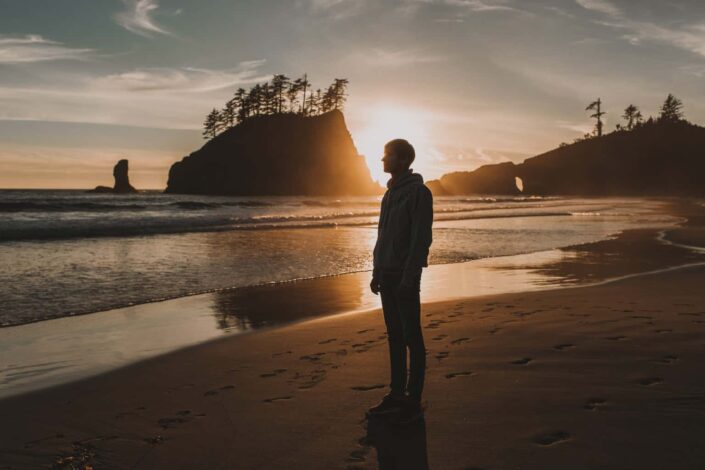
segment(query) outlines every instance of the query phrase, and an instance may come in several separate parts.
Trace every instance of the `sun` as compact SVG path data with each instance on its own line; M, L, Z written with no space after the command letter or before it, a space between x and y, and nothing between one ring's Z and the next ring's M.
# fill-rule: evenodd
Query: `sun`
M384 185L390 176L384 173L381 160L383 153L384 144L392 139L401 138L408 140L414 147L416 151L416 158L413 166L418 166L428 154L428 140L429 128L426 114L419 111L390 105L380 106L365 111L362 117L364 124L361 130L354 135L354 139L358 152L364 156L371 173L373 179Z

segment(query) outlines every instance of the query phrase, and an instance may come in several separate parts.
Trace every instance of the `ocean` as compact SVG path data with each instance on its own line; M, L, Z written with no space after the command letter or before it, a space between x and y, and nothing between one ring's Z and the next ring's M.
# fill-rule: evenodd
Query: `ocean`
M380 197L223 197L164 194L153 190L131 195L94 194L71 190L0 190L0 326L9 326L100 311L219 290L371 270ZM630 228L661 226L676 220L658 210L661 202L644 199L590 199L551 197L436 197L434 201L434 232L429 264L441 264L537 252L601 240Z

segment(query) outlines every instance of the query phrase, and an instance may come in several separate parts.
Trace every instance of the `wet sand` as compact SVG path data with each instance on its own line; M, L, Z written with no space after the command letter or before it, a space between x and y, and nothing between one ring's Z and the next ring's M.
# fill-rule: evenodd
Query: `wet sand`
M364 419L364 411L385 393L389 378L387 346L383 319L379 310L324 317L197 345L96 377L0 401L0 468L29 468L91 464L96 468L378 468L487 469L702 468L705 458L701 435L705 420L705 296L702 292L705 269L697 253L680 262L694 266L663 271L653 251L644 253L640 262L610 254L613 269L607 274L601 263L579 251L600 252L597 248L575 247L576 256L544 268L579 274L579 278L597 280L654 268L657 272L589 286L487 296L424 304L422 311L428 357L424 421L402 429ZM678 232L682 244L697 245L698 227L685 225ZM624 253L640 242L645 234L627 233L615 253ZM663 251L664 262L677 252Z

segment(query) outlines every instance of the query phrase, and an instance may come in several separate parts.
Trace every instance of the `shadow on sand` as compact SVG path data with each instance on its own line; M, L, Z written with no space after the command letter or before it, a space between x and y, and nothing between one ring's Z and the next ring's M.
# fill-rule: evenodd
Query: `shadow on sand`
M428 470L426 427L425 419L423 417L414 423L402 426L396 426L378 418L370 418L367 423L367 434L365 438L365 444L373 447L377 450L378 466L379 470L396 470L400 469L411 470Z

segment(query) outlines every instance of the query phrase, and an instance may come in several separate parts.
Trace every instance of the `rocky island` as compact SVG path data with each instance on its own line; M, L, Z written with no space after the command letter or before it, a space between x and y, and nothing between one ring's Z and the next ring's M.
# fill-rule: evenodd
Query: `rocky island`
M121 159L114 167L113 171L114 181L114 187L98 186L92 190L87 191L94 193L114 193L118 194L135 193L138 191L129 183L128 168L128 159Z
M345 98L347 79L337 79L323 92L319 89L314 91L305 75L293 81L283 75L274 75L271 81L253 86L249 91L238 89L222 110L213 109L204 122L204 137L208 140L203 147L170 167L166 193L218 195L278 195L347 196L380 194L383 190L371 177L363 157L358 154L341 111Z

